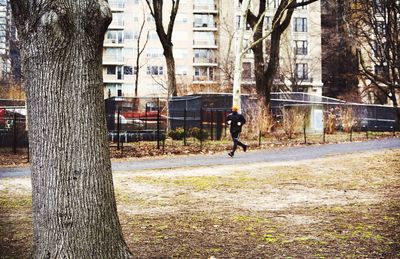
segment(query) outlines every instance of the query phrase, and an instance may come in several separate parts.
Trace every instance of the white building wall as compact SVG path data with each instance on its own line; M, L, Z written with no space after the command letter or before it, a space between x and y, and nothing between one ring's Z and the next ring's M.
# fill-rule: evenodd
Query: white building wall
M189 94L195 91L223 91L229 88L230 82L226 78L223 68L234 59L234 45L229 44L234 34L238 4L237 1L213 0L181 0L172 38L173 43L177 77L178 90L179 94ZM114 21L109 28L109 32L119 34L123 39L116 37L114 41L106 38L104 43L103 62L103 72L105 88L105 97L118 95L127 96L135 96L135 75L123 73L135 69L137 53L137 37L142 21L146 20L141 42L141 48L145 42L144 37L149 33L149 40L140 58L138 96L166 96L167 78L165 58L162 54L163 50L156 33L154 22L145 0L114 0L109 2L112 7ZM321 94L321 41L320 4L316 2L304 9L299 10L294 13L293 17L303 17L307 19L307 33L293 33L293 22L289 27L285 37L288 42L288 49L293 50L294 39L305 39L308 43L308 52L306 56L297 57L300 61L308 64L308 77L313 79L302 83L308 86L310 92ZM165 29L169 20L170 1L164 1L165 9L164 17ZM252 63L253 59L252 53L247 53L244 62ZM254 84L254 78L243 80L247 84ZM268 16L272 17L275 10L271 5L271 10ZM282 49L282 67L286 64ZM201 54L208 50L206 57ZM230 52L230 57L226 61L228 52ZM113 70L110 66L115 66L115 73ZM251 34L248 30L247 38ZM152 71L158 71L151 75Z

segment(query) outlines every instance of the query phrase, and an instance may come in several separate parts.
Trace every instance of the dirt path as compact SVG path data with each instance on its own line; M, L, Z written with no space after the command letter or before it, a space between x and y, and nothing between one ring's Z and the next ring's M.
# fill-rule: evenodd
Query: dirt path
M227 157L226 152L220 154L206 155L172 156L160 158L133 159L129 161L113 161L113 171L121 171L170 168L206 166L225 165L236 165L265 162L292 161L296 161L319 158L332 155L353 153L374 150L380 150L400 147L400 138L386 138L388 139L370 140L370 141L320 145L283 148L279 148L271 150L258 150L245 153L238 151L234 158ZM0 178L30 176L30 168L24 167L22 168L0 168Z

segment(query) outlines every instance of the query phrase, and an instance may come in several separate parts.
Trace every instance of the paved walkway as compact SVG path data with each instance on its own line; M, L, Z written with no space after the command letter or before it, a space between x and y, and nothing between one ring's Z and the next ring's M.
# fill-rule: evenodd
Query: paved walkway
M328 155L343 154L367 151L386 149L400 148L400 138L389 138L387 139L373 140L362 142L357 142L338 144L331 144L307 146L283 148L279 148L270 150L251 150L245 153L238 151L234 158L229 158L227 154L223 153L214 155L201 155L179 156L152 159L152 158L138 160L119 162L113 162L112 167L114 171L121 171L168 168L189 167L216 165L239 164L263 162L293 161L300 160L321 158ZM0 178L30 176L30 168L0 168Z

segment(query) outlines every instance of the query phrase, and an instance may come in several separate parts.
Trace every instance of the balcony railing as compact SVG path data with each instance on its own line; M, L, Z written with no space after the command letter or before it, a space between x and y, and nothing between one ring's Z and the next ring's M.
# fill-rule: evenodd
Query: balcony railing
M218 76L214 75L213 76L209 75L194 75L193 77L193 81L216 81L218 80Z
M121 82L123 79L123 75L109 75L105 74L107 75L103 75L103 81L106 82Z
M124 42L121 38L120 40L116 39L105 39L104 42L104 44L124 44Z
M109 26L109 28L122 27L124 26L124 21L112 21L112 22Z
M121 1L111 1L107 2L109 3L111 10L120 9L118 10L123 9L125 8L125 3Z
M217 11L216 5L214 4L205 4L195 3L193 6L193 10L196 11L200 11L198 10L204 11L202 10L209 11Z
M202 23L194 22L193 25L194 28L198 28L211 29L216 29L217 27L216 23L211 22L209 23Z
M194 57L193 59L193 63L217 63L217 59L214 57Z
M122 63L124 62L124 58L123 56L115 55L104 55L103 58L103 63Z
M217 44L215 40L214 41L206 40L200 40L200 39L198 40L194 39L193 42L194 45L201 45L216 46Z

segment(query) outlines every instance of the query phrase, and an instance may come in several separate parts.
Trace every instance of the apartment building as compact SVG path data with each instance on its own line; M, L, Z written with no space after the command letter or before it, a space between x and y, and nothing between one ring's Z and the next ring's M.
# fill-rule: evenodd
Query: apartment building
M235 40L239 14L239 1L217 0L181 0L172 38L175 59L178 90L178 94L188 94L196 92L226 92L231 90L233 62L235 54ZM106 34L104 42L103 61L103 69L105 96L135 96L135 89L136 73L139 71L137 91L137 96L166 96L167 80L165 59L163 55L163 50L155 30L154 21L145 0L113 0L109 2L113 15L113 21ZM321 94L322 90L321 73L321 37L320 4L316 2L308 6L302 7L295 11L291 25L283 37L281 48L281 59L279 76L277 76L276 83L294 90ZM255 84L253 72L254 67L252 52L245 54L243 65L243 84L251 87ZM279 3L278 0L270 0L265 20L266 26L271 26L273 15ZM169 19L170 1L164 1L165 6L164 21L166 25ZM137 66L138 53L144 49L142 53ZM246 38L250 37L250 28L247 29ZM144 22L142 35L139 30ZM141 39L138 45L139 36Z
M11 64L9 43L8 43L10 32L10 15L11 13L9 3L7 0L0 0L0 80L4 80L5 76L6 77L10 70Z

